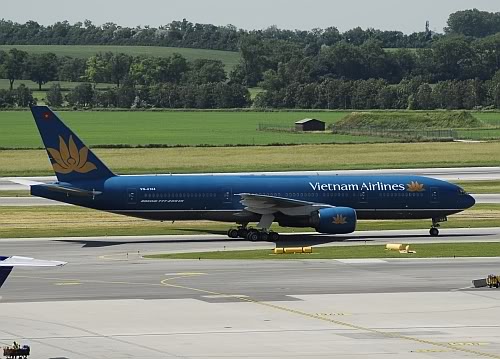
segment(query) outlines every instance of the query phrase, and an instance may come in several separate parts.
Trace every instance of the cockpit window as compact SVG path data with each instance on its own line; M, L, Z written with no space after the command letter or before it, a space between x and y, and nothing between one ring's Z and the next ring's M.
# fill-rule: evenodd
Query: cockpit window
M461 188L458 189L459 195L467 195L468 193L464 190Z

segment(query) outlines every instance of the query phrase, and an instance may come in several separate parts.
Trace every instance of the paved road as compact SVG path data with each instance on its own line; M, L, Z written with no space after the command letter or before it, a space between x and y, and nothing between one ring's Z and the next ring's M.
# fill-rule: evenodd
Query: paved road
M377 358L464 358L479 357L500 358L499 315L500 289L470 289L470 281L499 271L500 258L376 260L312 260L312 255L303 260L220 261L200 260L146 260L139 255L148 252L172 252L183 250L237 248L271 248L269 244L222 240L219 236L164 237L0 240L2 254L14 253L48 259L62 259L70 261L65 267L37 270L17 269L0 292L0 344L7 344L15 340L30 344L39 358L120 358L135 357L162 358ZM390 231L358 234L344 238L354 243L362 238L375 241L398 240L415 242L430 239L421 231ZM500 229L451 230L439 240L500 240Z
M400 174L405 175L412 174L433 177L439 179L454 181L461 180L465 180L469 181L476 180L500 180L500 167L465 167L463 168L435 168L413 169L390 169L368 170L350 170L328 171L306 171L284 172L256 172L253 174L277 174L318 175L373 175L375 174L380 175L384 174L391 175L396 175ZM51 176L43 177L8 177L0 178L0 190L19 190L26 189L26 186L18 184L12 181L17 179L44 182L48 182L55 181L55 177ZM223 173L223 175L233 175L236 173ZM210 174L199 174L202 175L212 175Z

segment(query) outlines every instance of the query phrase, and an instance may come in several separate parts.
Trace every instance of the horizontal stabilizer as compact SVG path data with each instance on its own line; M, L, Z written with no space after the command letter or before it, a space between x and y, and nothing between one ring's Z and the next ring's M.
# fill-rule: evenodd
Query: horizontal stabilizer
M83 196L94 197L94 196L102 194L102 192L98 191L91 190L87 190L75 187L56 184L45 184L40 186L43 187L51 191L64 193L66 194L78 196Z
M9 257L0 257L0 267L13 267L17 266L32 267L49 267L62 266L68 263L67 262L57 261L41 260L28 257L14 256Z
M16 178L2 178L9 181L15 183L25 186L30 187L30 186L44 184L43 182L35 181L26 179Z
M66 262L58 261L40 260L28 257L14 256L8 257L4 257L0 256L0 288L2 286L11 272L14 267L51 267L62 266L66 264Z

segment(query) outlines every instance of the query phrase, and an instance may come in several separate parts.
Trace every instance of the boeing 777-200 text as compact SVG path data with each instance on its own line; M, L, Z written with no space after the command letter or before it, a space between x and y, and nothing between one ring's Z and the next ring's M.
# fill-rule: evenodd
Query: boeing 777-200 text
M430 234L437 237L439 223L446 220L448 216L462 211L474 205L474 199L457 185L428 177L393 175L348 176L264 175L254 174L232 175L115 175L47 106L33 106L32 111L58 182L30 186L32 195L103 211L153 220L211 220L237 223L237 227L228 229L228 236L232 238L242 237L251 240L279 240L279 234L269 229L274 221L285 227L313 227L318 233L345 234L353 232L359 219L432 219ZM247 227L250 222L257 222L256 228Z

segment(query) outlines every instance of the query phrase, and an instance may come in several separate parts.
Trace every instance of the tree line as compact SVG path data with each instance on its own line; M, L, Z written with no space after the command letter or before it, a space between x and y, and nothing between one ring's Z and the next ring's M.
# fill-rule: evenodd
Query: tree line
M38 84L40 91L42 85L51 81L89 82L95 85L99 83L114 83L119 88L121 83L127 80L139 85L149 85L159 83L183 83L198 84L224 82L228 79L223 64L220 60L204 59L197 59L191 62L178 53L168 57L156 57L132 56L121 53L99 53L86 59L74 58L65 56L59 57L52 53L33 54L13 48L7 52L0 50L0 77L8 79L12 90L16 80L31 80Z
M0 44L9 45L49 45L133 45L181 47L237 51L243 38L250 36L255 37L261 41L285 41L303 48L316 49L342 42L359 46L369 40L381 41L383 48L418 48L429 47L435 38L442 35L430 32L428 24L421 32L406 34L400 31L386 31L370 28L363 30L359 26L342 33L334 26L325 29L299 30L280 29L274 26L261 30L247 30L239 29L232 25L218 26L207 24L193 23L184 19L180 21L173 21L157 28L148 26L126 27L109 22L99 26L88 20L71 24L67 21L57 22L46 27L32 20L22 24L2 19L0 23ZM479 38L488 36L500 32L500 13L492 13L471 9L450 14L444 34L454 34Z
M138 108L143 107L174 108L233 108L246 107L251 103L248 88L236 83L228 83L224 65L220 60L198 59L191 62L178 54L163 58L151 57L136 57L120 53L99 53L85 60L66 57L57 57L54 53L32 54L12 48L9 52L0 52L0 76L9 79L11 89L0 91L0 107L27 106L36 103L31 90L22 85L14 89L15 80L28 79L38 83L40 91L42 85L50 81L78 81L83 83L78 85L65 96L59 84L53 84L47 94L48 105L60 106L67 102L70 106ZM99 83L114 83L117 88L105 89L95 89Z
M386 50L377 40L369 40L358 46L343 42L321 47L318 52L310 52L287 42L262 42L255 38L247 37L240 44L241 60L229 75L231 81L243 84L251 87L263 82L264 86L271 81L282 86L294 81L302 83L323 81L328 78L354 80L374 78L383 79L391 83L399 83L402 79L421 76L431 83L447 80L461 80L478 78L482 80L490 79L500 67L500 33L479 39L473 39L462 36L447 36L433 42L431 48Z
M471 40L462 36L448 36L435 41L430 48L412 50L408 49L386 50L379 41L371 40L359 46L341 42L331 46L324 46L316 53L284 41L263 42L254 37L246 37L240 44L240 61L227 75L222 61L202 59L189 62L179 54L163 58L127 55L122 53L100 53L85 59L57 56L53 53L31 54L20 50L0 51L0 77L9 79L12 89L16 79L29 79L41 86L50 81L63 81L101 83L115 83L118 88L123 80L128 79L139 85L158 83L203 83L228 81L249 87L260 86L266 88L279 86L284 87L293 82L303 83L320 82L327 79L364 80L372 78L385 80L393 85L409 78L422 77L429 83L435 83L439 81L476 79L489 80L500 68L500 33L483 38Z
M166 25L155 28L147 26L131 28L118 25L114 23L108 23L98 26L88 20L71 24L65 20L45 27L32 20L22 24L6 20L0 20L0 44L5 45L125 45L179 47L234 51L238 51L240 40L247 36L254 36L261 40L281 40L300 45L302 47L319 47L323 45L329 46L341 41L358 45L369 39L375 39L381 41L385 47L391 48L406 47L411 48L427 46L432 41L430 30L414 33L407 35L400 31L384 31L369 28L365 30L358 27L342 33L335 27L330 27L325 29L299 30L280 29L274 26L261 30L243 30L231 25L223 26L217 26L209 24L192 23L184 19L180 21L174 21Z
M460 81L456 80L441 81L435 84L429 84L420 77L409 80L404 80L397 84L391 84L384 80L379 79L359 80L349 80L329 79L314 83L292 83L284 87L270 89L257 95L254 105L259 108L289 108L312 109L407 109L412 110L453 109L500 109L500 71L491 80L483 81L477 79Z

